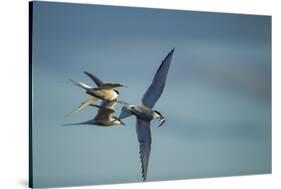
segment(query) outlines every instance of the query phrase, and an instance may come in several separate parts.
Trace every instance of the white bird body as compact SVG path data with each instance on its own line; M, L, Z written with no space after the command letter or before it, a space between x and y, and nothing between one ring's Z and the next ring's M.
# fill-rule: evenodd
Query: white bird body
M89 93L88 91L87 93L96 97L103 100L112 101L116 100L119 95L115 90L111 89L103 89L96 88L92 89Z

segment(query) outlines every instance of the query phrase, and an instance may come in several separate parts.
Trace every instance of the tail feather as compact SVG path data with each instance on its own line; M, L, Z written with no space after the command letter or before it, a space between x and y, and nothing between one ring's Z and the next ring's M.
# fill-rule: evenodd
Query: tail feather
M87 90L92 89L92 87L82 82L78 82L73 80L70 80L73 84L87 91Z

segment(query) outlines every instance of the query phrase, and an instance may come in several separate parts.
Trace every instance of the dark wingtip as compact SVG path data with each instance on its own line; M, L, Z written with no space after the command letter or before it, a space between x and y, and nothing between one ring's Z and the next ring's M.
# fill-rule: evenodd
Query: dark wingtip
M168 57L172 56L174 52L175 48L173 48L168 54L163 61L164 63L168 58ZM159 69L161 67L160 65Z
M80 86L77 84L79 83L74 80L70 79L68 80L72 83L71 84L78 86Z
M91 74L89 72L85 71L83 71L83 73L89 76Z
M158 68L157 73L159 71L164 63L168 58L168 57L172 56L175 49L176 48L173 48L164 59L161 64Z
M141 156L141 152L139 152L141 161L142 177L144 183L146 180L146 176L144 171L143 160Z
M146 175L145 177L143 170L142 173L142 178L144 183L146 180Z
M82 72L85 74L93 80L93 78L91 77L93 77L92 73L85 71Z

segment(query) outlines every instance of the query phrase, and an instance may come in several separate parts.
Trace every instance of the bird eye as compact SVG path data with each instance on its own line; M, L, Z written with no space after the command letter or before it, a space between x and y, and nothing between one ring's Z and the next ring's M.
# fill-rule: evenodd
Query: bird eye
M118 90L113 90L118 94L119 96L119 91Z

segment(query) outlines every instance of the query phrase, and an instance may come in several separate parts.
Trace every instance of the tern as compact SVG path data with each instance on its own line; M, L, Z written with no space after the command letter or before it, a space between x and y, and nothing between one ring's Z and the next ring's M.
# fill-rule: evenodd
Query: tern
M114 107L116 103L116 102L103 101L101 105L99 105L91 104L91 106L99 108L97 115L92 119L88 121L76 123L72 123L63 125L63 126L74 125L93 125L105 127L116 126L121 125L125 125L125 123L120 119L112 115L115 112Z
M127 86L117 83L104 83L98 78L94 75L88 72L83 72L88 76L96 83L97 87L97 88L92 87L82 82L78 82L71 80L73 84L78 86L86 91L87 94L91 95L91 98L90 98L83 102L78 107L68 114L68 115L78 112L92 104L94 104L97 99L105 100L110 102L117 101L118 95L119 97L119 93L116 89L116 88L121 87L125 87Z
M174 49L172 49L165 58L162 62L157 71L155 75L151 84L145 93L142 99L142 104L137 106L129 104L124 102L124 106L123 106L120 114L119 119L123 119L132 115L136 116L136 128L137 136L139 144L139 150L142 167L142 175L143 181L146 181L149 159L151 148L151 141L152 143L150 127L151 120L156 119L160 120L160 126L164 124L165 119L160 112L153 110L153 108L160 97L164 89L168 73L169 68L173 55Z

